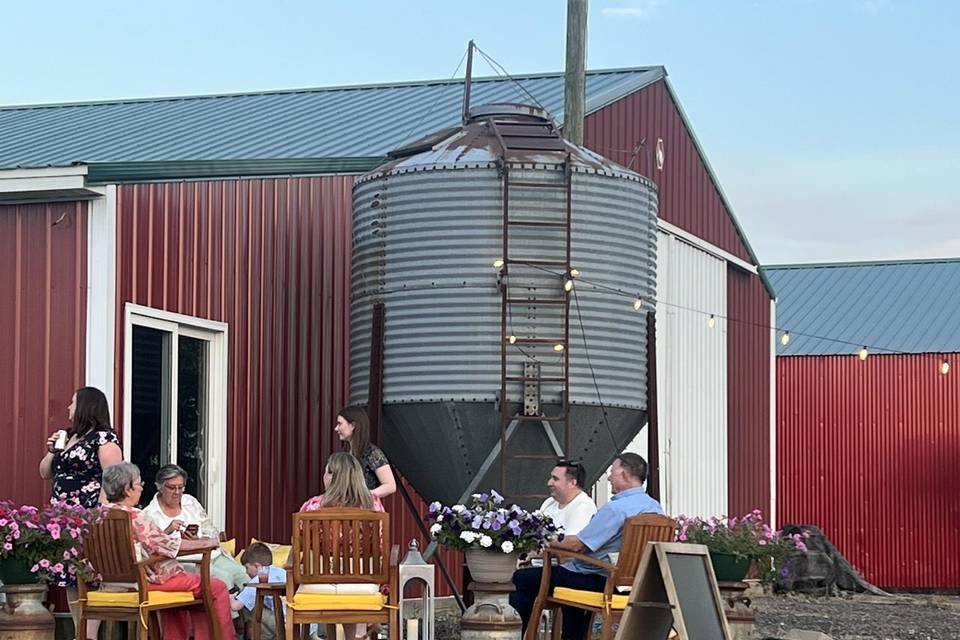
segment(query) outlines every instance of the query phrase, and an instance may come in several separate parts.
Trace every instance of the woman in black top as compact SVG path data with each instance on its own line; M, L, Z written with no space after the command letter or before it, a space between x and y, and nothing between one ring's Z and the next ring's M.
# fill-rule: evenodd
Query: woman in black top
M363 408L356 406L348 406L338 413L335 431L347 450L360 461L367 487L375 497L383 499L396 492L396 481L388 460L382 450L370 442L370 426L368 416Z
M66 446L60 451L54 448L58 433L52 434L47 441L47 452L40 462L39 469L41 477L53 480L52 500L76 500L85 508L93 508L101 502L101 477L105 468L122 461L122 451L119 446L117 437L110 424L109 409L106 398L100 390L92 387L84 387L76 391L68 408L68 417L72 423L67 432Z

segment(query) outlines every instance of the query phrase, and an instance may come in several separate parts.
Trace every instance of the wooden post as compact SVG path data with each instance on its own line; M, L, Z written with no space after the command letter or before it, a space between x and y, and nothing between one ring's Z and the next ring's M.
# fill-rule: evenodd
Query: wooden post
M370 424L370 435L375 444L382 447L382 415L383 393L383 356L385 308L382 302L373 303L372 316L370 363L368 385L368 402L367 411Z
M585 52L587 32L587 0L567 0L567 18L564 121L563 126L565 138L574 144L583 145L585 100Z
M656 340L656 318L655 311L648 311L646 315L647 325L647 388L648 436L648 477L646 491L653 498L660 501L660 480L657 393Z
M472 84L472 71L473 61L474 41L470 40L468 44L467 59L465 77L464 93L462 115L462 124L467 124L469 117L470 99Z

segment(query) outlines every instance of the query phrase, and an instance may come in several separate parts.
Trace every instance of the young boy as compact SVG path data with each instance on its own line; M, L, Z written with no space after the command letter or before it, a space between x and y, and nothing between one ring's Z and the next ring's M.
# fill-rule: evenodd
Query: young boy
M273 555L269 547L265 544L257 542L250 545L243 553L240 560L244 567L250 579L248 584L257 584L261 571L268 571L268 583L286 582L286 573L282 568L272 566ZM231 599L231 606L234 611L241 612L246 622L251 622L256 599L256 589L252 586L247 586ZM264 600L265 609L261 624L261 640L274 640L276 636L276 624L273 609L275 605L273 597L269 597Z

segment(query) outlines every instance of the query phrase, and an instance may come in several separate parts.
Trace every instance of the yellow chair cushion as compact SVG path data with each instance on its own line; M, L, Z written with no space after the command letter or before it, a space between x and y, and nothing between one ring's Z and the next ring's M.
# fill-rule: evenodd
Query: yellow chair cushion
M225 553L231 557L234 557L236 554L236 539L234 538L229 540L221 542L220 547Z
M123 592L91 591L87 594L87 605L93 607L124 607L137 608L141 604L138 592ZM161 591L148 591L147 605L161 605L193 602L195 599L192 593L176 591L171 592Z
M299 590L295 595L292 603L288 602L288 606L296 610L337 610L378 611L383 608L387 600L386 596L379 593L361 594L315 593L304 593Z
M552 599L575 605L582 605L602 609L604 606L604 594L600 592L588 591L562 587L556 587L553 592ZM623 610L627 605L629 595L613 595L611 606L614 609Z

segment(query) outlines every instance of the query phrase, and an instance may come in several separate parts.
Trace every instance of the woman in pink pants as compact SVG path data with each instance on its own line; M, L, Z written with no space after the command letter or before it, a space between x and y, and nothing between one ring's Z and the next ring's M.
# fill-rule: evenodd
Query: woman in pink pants
M166 591L190 591L198 598L202 598L200 575L186 572L175 558L180 551L199 551L216 548L219 542L212 539L187 540L166 535L151 518L135 507L140 501L143 485L138 467L130 463L122 462L106 469L103 474L102 487L108 501L108 507L121 509L130 513L135 544L140 559L158 555L170 559L148 566L146 570L149 590ZM204 610L177 609L161 612L162 635L167 640L188 640L192 634L195 640L207 640L211 638L210 623ZM229 594L226 584L215 578L210 579L214 610L221 638L229 638L233 636Z

